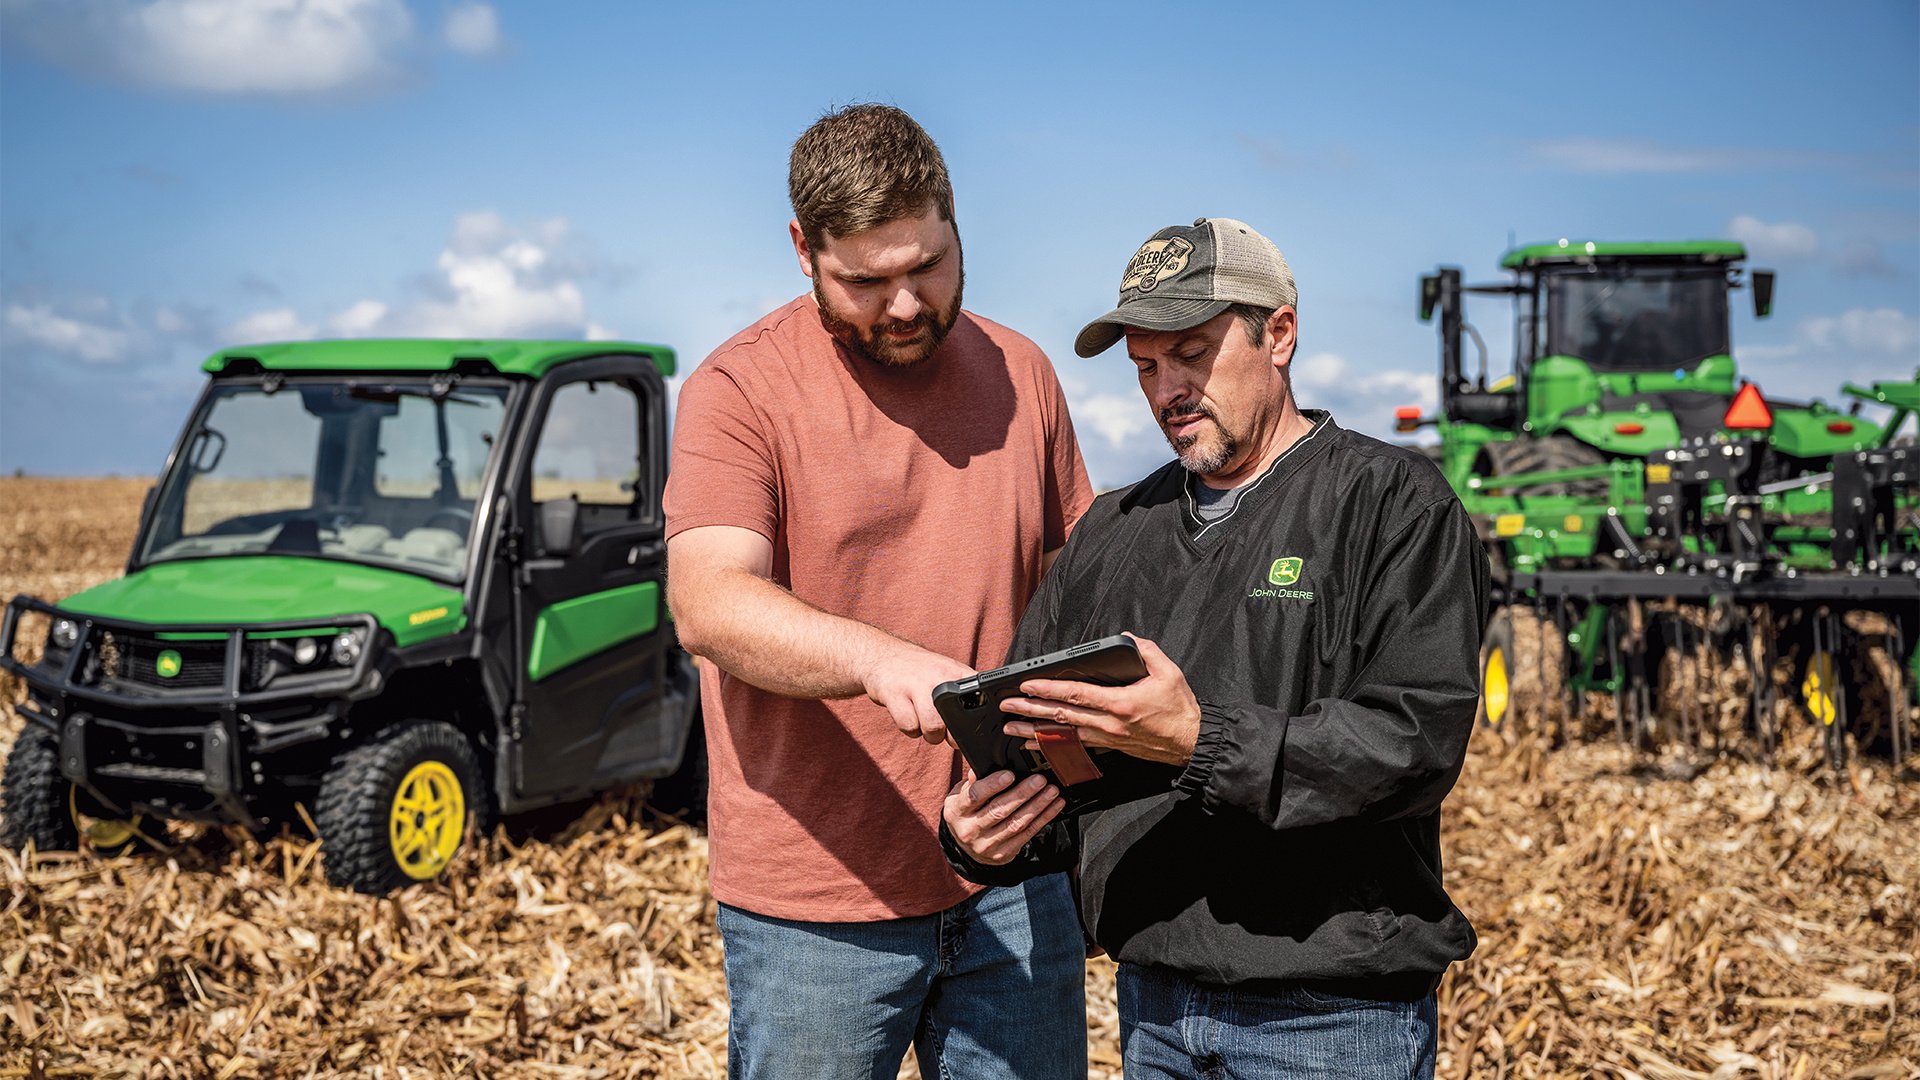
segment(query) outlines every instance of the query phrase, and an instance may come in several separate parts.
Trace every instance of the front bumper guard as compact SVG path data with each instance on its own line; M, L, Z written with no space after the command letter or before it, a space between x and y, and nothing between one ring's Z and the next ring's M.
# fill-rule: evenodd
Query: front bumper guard
M18 675L41 693L128 708L244 707L307 697L325 697L346 693L363 685L378 650L379 623L371 614L361 613L318 619L286 620L225 627L185 623L151 623L79 614L26 595L9 601L0 628L0 668ZM222 685L216 688L119 690L92 684L82 678L85 665L103 634L114 631L153 638L171 634L225 633ZM323 679L302 679L295 685L244 690L245 652L249 636L325 628L360 629L362 648L353 665ZM51 678L43 665L27 665L14 656L20 617L28 611L75 622L80 632L57 676Z
M9 601L0 624L0 669L21 676L41 700L18 707L25 718L56 733L61 774L110 807L129 814L133 810L102 790L101 779L172 785L204 792L223 816L243 826L256 823L242 796L246 766L241 734L244 721L255 752L266 753L322 737L341 714L337 706L319 710L315 715L269 722L249 716L246 709L302 698L338 698L366 691L380 645L378 621L370 614L345 615L321 620L290 620L231 627L111 619L69 611L27 595ZM89 661L105 633L117 632L157 639L169 634L225 633L221 686L174 690L151 687L127 690L125 680L107 686L89 678ZM250 635L324 628L359 630L363 645L355 663L323 678L303 677L292 686L244 689L246 647ZM56 672L50 664L25 664L14 655L21 617L29 611L74 622L80 632ZM90 760L89 742L100 729L117 729L144 739L177 740L170 765ZM205 712L207 722L148 726L95 714L101 705L111 710L153 710ZM196 748L199 768L186 767Z

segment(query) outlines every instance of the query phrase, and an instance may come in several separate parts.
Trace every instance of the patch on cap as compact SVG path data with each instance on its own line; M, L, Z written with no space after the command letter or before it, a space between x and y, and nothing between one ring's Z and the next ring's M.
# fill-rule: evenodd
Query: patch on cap
M1195 246L1183 237L1149 240L1138 250L1129 264L1120 287L1122 291L1133 289L1143 292L1150 292L1160 283L1178 274L1188 266Z

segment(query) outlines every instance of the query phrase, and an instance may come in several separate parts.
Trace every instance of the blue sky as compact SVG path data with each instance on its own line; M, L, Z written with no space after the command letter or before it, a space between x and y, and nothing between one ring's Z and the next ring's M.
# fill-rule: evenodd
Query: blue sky
M215 348L252 340L372 334L614 336L672 344L688 370L718 342L805 287L786 242L785 161L793 137L830 105L882 99L912 111L942 145L954 178L968 265L967 307L1027 333L1055 358L1096 483L1123 484L1169 458L1120 354L1078 360L1072 334L1111 304L1125 258L1155 228L1205 215L1242 217L1275 239L1297 271L1302 301L1297 393L1350 426L1386 435L1394 406L1434 400L1436 338L1413 317L1418 276L1444 261L1488 281L1512 240L1736 238L1780 274L1774 318L1735 317L1735 357L1772 396L1835 398L1840 381L1906 376L1920 365L1920 7L1912 3L1507 5L720 5L364 0L0 0L0 470L65 475L156 472L200 382L196 363ZM1469 312L1504 370L1509 313L1489 300Z

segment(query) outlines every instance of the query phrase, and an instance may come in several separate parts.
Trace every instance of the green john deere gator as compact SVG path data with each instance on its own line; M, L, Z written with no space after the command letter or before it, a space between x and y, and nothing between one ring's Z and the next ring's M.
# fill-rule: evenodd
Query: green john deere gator
M158 822L180 818L266 829L310 811L333 883L375 894L435 876L500 813L529 809L656 777L683 809L697 810L704 775L695 672L663 613L666 388L675 358L667 347L612 342L391 340L279 344L223 350L204 363L209 380L145 505L124 577L58 601L14 597L0 626L0 665L27 682L26 724L9 756L0 793L0 840L13 847L115 851L154 839Z
M1839 754L1851 715L1872 712L1898 758L1911 751L1908 707L1920 657L1911 648L1920 625L1920 458L1902 430L1920 407L1920 377L1845 388L1851 408L1770 399L1738 375L1728 318L1732 291L1750 288L1757 318L1771 314L1774 274L1745 268L1746 250L1732 242L1603 243L1562 241L1514 249L1500 261L1508 280L1464 285L1458 268L1444 267L1421 279L1420 317L1439 317L1441 377L1438 415L1399 410L1398 430L1438 429L1437 462L1480 528L1495 570L1496 596L1483 672L1487 720L1499 724L1511 706L1512 610L1527 606L1564 644L1568 711L1577 712L1588 690L1613 693L1622 735L1642 739L1660 709L1661 670L1674 656L1708 644L1744 654L1750 670L1769 670L1785 648L1806 711L1830 730L1829 752ZM1466 296L1506 296L1514 308L1515 361L1510 373L1489 380L1485 345L1464 317ZM1775 724L1771 679L1753 679L1750 723L1770 746ZM1478 372L1466 371L1462 346L1469 336L1479 345ZM1878 650L1893 663L1854 663L1867 650ZM1698 717L1682 716L1678 728L1694 738ZM1891 410L1878 420L1860 413L1864 403ZM1871 665L1878 681L1855 677Z

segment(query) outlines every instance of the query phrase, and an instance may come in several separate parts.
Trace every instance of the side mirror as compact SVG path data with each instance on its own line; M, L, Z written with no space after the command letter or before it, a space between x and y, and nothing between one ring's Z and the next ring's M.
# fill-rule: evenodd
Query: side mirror
M1429 322L1440 296L1440 279L1438 275L1423 275L1420 280L1419 318L1420 322Z
M1754 313L1756 318L1765 318L1771 315L1775 277L1775 272L1768 270L1755 270L1749 275L1753 292Z
M538 504L541 546L543 555L560 556L572 554L578 545L580 532L579 503L574 496L556 499Z

